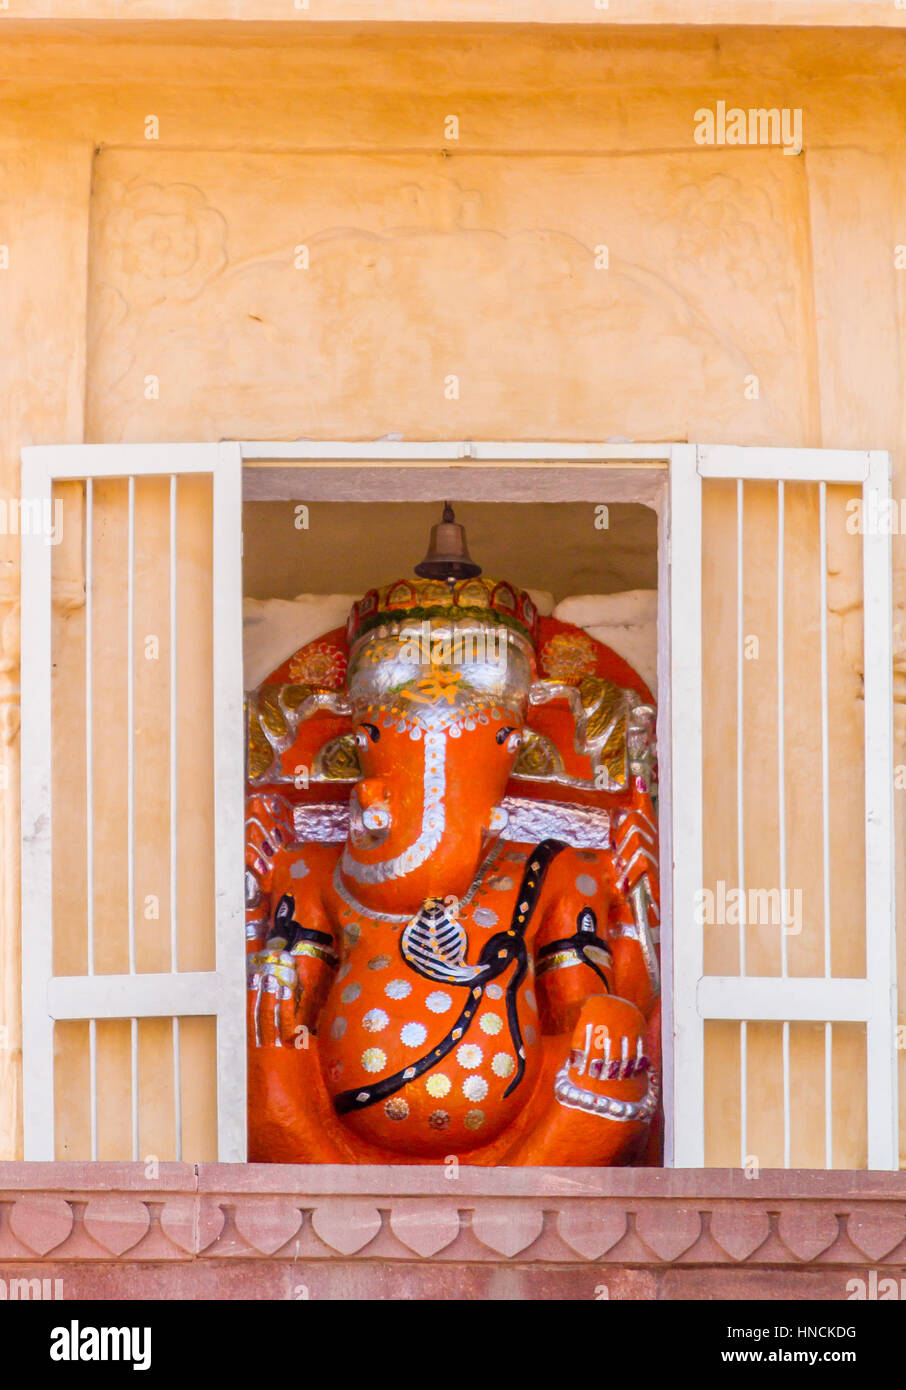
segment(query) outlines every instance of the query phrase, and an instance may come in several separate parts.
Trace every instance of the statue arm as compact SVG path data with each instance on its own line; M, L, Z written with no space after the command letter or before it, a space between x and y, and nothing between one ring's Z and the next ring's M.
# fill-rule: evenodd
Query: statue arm
M284 847L294 839L291 806L280 796L267 794L255 794L246 799L245 889L247 954L252 955L262 949L271 925L273 875L276 862Z
M593 865L568 850L558 862L547 894L548 900L534 947L536 978L538 982L539 1005L543 1031L554 1034L570 1031L574 1026L586 999L593 995L607 995L616 993L613 953L608 939L612 888L609 865L601 855Z
M550 904L539 931L536 958L543 1031L558 1035L552 1042L553 1056L560 1062L540 1118L507 1155L504 1162L552 1165L626 1163L639 1153L658 1108L658 1078L651 1064L656 1015L646 1014L652 998L635 944L630 955L619 932L625 899L623 864L609 851L576 853L567 851L556 860L558 873L549 876Z
M546 904L534 949L543 1030L563 1033L573 1027L585 1000L596 995L609 995L632 1003L646 1019L650 1017L659 992L659 966L655 942L658 912L656 819L646 791L637 786L630 806L616 819L613 849L590 855L568 850L558 859L546 889Z
M659 995L659 892L656 815L643 781L637 778L630 806L615 820L612 871L616 889L613 901L609 937L614 960L617 993L636 1004L646 1018L650 1016Z
M319 1014L339 961L338 950L333 928L320 897L316 880L309 886L295 876L300 866L307 869L301 849L286 850L275 868L273 898L275 904L271 925L257 966L264 971L264 990L275 998L275 1032L284 1044L302 1037L306 1046L308 1032L316 1029Z
M308 1046L308 1032L313 1029L338 963L338 951L334 931L320 894L321 874L307 862L323 853L321 847L295 845L290 808L279 796L251 797L248 804L246 872L249 1033L254 1046Z

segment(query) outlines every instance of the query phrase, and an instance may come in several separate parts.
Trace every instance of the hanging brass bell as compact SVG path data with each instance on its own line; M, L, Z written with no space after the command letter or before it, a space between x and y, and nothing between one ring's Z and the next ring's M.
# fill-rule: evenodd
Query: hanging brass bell
M415 568L415 573L421 577L451 581L475 576L481 574L481 567L473 561L469 555L464 527L455 521L454 511L449 503L445 503L441 522L432 527L428 551L424 558Z

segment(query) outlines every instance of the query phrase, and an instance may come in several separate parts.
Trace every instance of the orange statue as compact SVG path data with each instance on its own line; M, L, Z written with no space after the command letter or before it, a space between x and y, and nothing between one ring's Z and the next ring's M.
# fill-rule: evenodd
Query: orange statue
M451 561L434 577L403 580L367 594L341 629L303 647L249 697L248 898L250 1159L259 1161L401 1163L441 1161L452 1155L470 1164L594 1165L656 1162L659 1054L656 821L650 794L654 766L653 701L632 668L576 627L539 617L527 593L480 576L474 564Z

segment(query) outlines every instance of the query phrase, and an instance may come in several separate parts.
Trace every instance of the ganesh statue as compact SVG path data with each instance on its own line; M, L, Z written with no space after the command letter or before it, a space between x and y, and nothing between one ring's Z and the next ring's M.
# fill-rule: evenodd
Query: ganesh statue
M463 559L446 560L367 593L352 609L346 626L303 646L248 697L247 904L250 1159L259 1161L317 1163L426 1163L450 1160L479 1165L593 1166L659 1162L659 980L654 705L651 694L628 664L579 628L540 615L528 593L482 575L462 543Z

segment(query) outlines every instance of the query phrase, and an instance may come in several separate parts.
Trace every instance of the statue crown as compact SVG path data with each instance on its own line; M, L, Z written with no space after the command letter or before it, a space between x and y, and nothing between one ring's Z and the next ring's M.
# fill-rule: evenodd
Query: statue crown
M402 622L439 619L455 622L469 620L494 626L501 625L512 628L534 645L539 621L537 609L528 593L507 582L483 576L462 579L453 583L427 578L400 579L382 587L369 590L352 608L347 624L347 635L350 647L356 640L375 628L382 626L398 627Z

